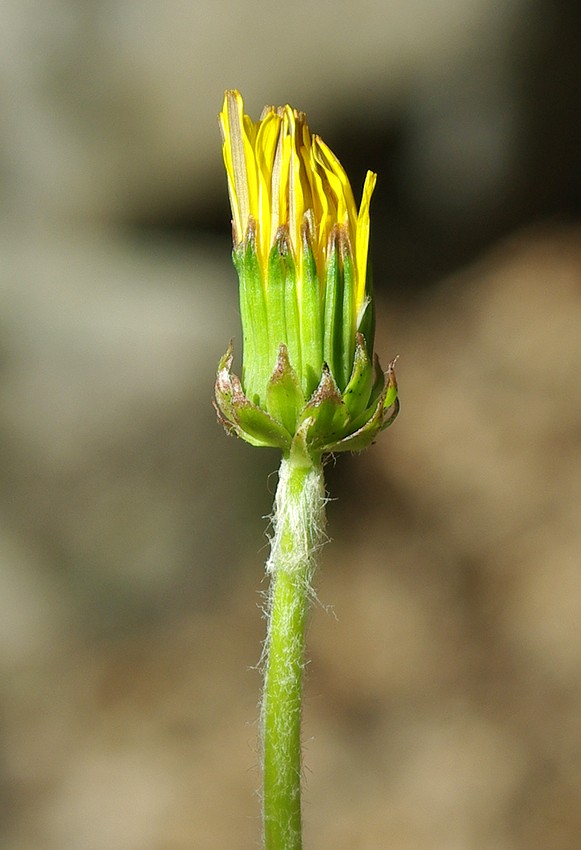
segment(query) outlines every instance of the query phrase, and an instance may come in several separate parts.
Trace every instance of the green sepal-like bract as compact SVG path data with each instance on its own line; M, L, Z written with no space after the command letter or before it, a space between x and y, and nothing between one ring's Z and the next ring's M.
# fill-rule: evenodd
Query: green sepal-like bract
M275 368L268 382L266 392L266 405L268 413L276 420L282 423L286 430L291 434L295 433L299 415L305 404L305 399L296 373L290 363L287 347L281 342L279 349Z
M343 394L343 398L351 419L355 419L366 407L369 403L374 376L371 362L367 350L363 334L357 332L353 367L350 379Z
M231 343L220 361L215 384L215 406L220 420L229 434L233 433L255 446L267 446L280 448L285 453L290 450L291 436L284 426L257 405L250 401L244 392L239 378L231 372L233 356Z
M268 332L268 309L265 286L261 269L259 264L256 246L256 222L250 217L245 239L233 252L233 260L239 279L240 309L243 333L244 359L242 370L242 380L248 397L255 403L260 404L263 399L267 377L272 368Z
M363 334L357 334L351 376L343 393L339 389L330 368L324 363L318 386L306 402L296 373L290 361L286 345L280 344L275 367L267 383L266 410L249 400L238 377L231 372L232 350L231 345L219 364L216 381L216 407L220 419L228 432L235 434L255 446L278 447L286 457L318 459L326 453L363 450L374 441L378 434L393 422L399 410L394 362L390 363L386 374L381 370L377 358L370 362Z
M358 452L364 449L374 441L379 433L391 425L399 412L399 401L397 395L397 386L395 378L394 362L390 362L388 369L385 385L375 405L366 410L364 416L358 418L364 422L337 442L326 446L325 451L333 453L346 451L353 452ZM350 424L355 427L356 422Z

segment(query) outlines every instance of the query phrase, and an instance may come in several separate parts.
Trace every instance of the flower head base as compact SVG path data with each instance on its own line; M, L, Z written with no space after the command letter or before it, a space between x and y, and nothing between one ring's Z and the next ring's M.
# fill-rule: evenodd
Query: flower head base
M369 235L369 204L377 176L368 171L358 211L348 178L336 157L318 136L311 136L304 114L287 107L265 109L258 123L245 116L242 98L237 91L227 91L220 116L224 158L233 217L234 262L239 276L244 347L242 381L230 373L232 358L230 348L219 366L216 388L217 409L227 428L255 445L277 445L286 453L299 448L312 456L326 451L357 450L368 444L397 415L397 392L392 363L386 378L373 358L374 311L367 271Z

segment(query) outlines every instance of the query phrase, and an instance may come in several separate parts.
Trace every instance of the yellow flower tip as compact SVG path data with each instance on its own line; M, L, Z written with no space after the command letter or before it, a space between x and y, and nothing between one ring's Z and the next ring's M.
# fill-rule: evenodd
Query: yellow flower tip
M337 222L348 227L359 286L364 286L367 257L369 221L369 204L376 177L371 171L367 175L362 196L361 206L358 212L347 175L336 156L317 134L311 136L305 113L286 105L281 107L266 106L258 122L253 122L244 112L243 100L238 90L227 90L225 94L220 119L223 143L223 153L232 208L235 244L239 245L244 240L250 214L257 221L257 245L261 264L266 262L280 225L288 225L292 250L299 265L304 247L303 226L305 215L309 220L308 226L317 265L322 273L325 260L325 250L331 230Z
M223 142L223 154L228 180L228 186L233 218L233 225L235 233L235 242L241 243L248 224L248 218L251 213L250 204L250 197L246 162L248 154L248 143L246 139L243 101L239 92L235 90L226 90L223 105L219 118Z

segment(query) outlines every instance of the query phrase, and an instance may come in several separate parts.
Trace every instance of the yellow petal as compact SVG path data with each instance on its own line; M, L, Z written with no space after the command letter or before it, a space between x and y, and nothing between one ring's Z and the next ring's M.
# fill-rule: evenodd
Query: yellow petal
M365 297L370 225L370 201L376 183L377 175L368 170L366 177L362 194L362 198L357 221L355 247L355 253L357 272L356 311L357 313Z
M242 98L237 91L226 91L220 120L224 142L223 155L228 177L228 182L236 237L239 243L244 237L250 216L256 207L257 181L252 139L251 137L254 132L254 126L248 117L244 115Z

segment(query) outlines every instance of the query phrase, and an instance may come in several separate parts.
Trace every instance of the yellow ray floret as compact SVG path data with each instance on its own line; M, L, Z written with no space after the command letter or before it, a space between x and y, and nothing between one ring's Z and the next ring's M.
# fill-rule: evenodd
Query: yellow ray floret
M365 300L367 259L369 239L369 204L376 180L375 173L367 172L360 207L358 212L347 175L334 154L318 136L311 136L304 114L288 106L265 109L259 121L254 123L245 113L242 97L237 91L227 91L219 118L223 137L223 156L227 173L235 242L237 246L244 240L251 217L255 222L259 259L262 268L266 270L268 257L280 226L288 228L290 243L298 269L302 269L303 251L301 230L306 220L320 280L323 280L329 239L336 225L344 226L349 238L355 269L355 308L357 312Z

